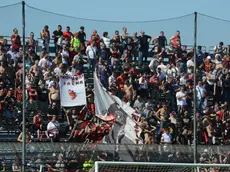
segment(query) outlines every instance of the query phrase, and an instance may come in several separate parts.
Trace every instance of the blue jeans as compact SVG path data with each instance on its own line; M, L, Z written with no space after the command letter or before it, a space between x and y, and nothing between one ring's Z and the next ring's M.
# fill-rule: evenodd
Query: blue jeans
M90 57L89 61L90 59L90 67L93 71L94 73L96 61L95 59L91 59Z
M187 68L186 63L182 62L179 62L180 68L182 73L186 73L187 72Z
M200 99L197 99L197 105L196 103L197 107L197 110L202 111L203 109L204 101Z
M147 63L148 54L148 50L147 52L143 51L139 51L138 62L139 65L142 65L143 61L146 63ZM145 60L142 59L145 57Z
M61 46L60 46L55 43L54 45L55 47L56 52L55 52L57 56L59 50L61 49Z

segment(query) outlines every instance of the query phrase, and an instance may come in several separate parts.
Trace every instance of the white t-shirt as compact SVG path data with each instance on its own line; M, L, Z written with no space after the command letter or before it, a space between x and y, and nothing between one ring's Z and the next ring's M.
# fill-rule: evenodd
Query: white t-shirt
M182 106L183 106L187 105L186 98L184 97L182 98L178 98L180 99L177 98L177 104L177 105ZM179 97L185 96L186 94L180 91L176 93L176 97Z
M180 80L180 85L186 85L187 79L185 77L181 77Z
M147 80L142 77L140 77L139 80L139 84L142 89L147 89L148 88L147 81Z
M60 75L62 71L61 70L59 67L57 67L54 69L54 73L57 75Z
M106 47L106 48L110 48L110 38L104 37L102 37L104 43Z
M208 73L207 76L207 83L210 85L214 85L214 81L210 79L215 79L215 75L212 73Z
M205 92L206 92L205 88L198 86L196 86L197 96L198 99L200 99L204 97L205 97Z
M112 74L109 78L109 83L110 85L114 85L114 87L116 83L116 79Z
M86 52L87 54L90 59L96 59L96 57L97 47L95 46L93 47L89 45L88 47L87 45Z
M74 76L74 75L71 71L67 71L65 74L69 76Z
M194 65L194 63L191 59L187 61L187 67L190 68L188 67L193 67Z
M165 74L167 67L166 65L162 64L161 64L157 66L157 68L161 68L161 72Z
M162 133L161 141L162 139L164 143L168 143L171 142L171 138L172 138L170 134L168 134L164 133L163 135Z
M62 63L64 64L68 64L68 61L69 53L70 52L66 51L63 50L61 54L62 56Z
M38 67L39 66L41 69L42 67L45 61L46 63L47 61L47 59L43 58L39 61Z
M47 130L48 130L55 127L59 127L60 126L59 122L55 121L57 122L49 122L47 126ZM59 132L60 131L56 128L57 129L54 129L50 131L49 132L49 133L54 134L58 134Z

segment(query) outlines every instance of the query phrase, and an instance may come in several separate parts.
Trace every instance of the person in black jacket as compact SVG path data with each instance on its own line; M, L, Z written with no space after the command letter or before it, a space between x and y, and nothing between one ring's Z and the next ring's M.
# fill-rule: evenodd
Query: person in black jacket
M139 51L138 63L140 66L143 62L143 58L145 58L144 62L147 63L148 53L149 47L149 43L151 39L151 37L147 35L146 36L144 31L141 31L141 36L139 36L139 42L140 46Z

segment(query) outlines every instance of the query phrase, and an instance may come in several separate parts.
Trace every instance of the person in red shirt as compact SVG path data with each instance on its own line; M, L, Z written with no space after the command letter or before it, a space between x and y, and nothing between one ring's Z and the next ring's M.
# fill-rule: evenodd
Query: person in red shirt
M19 51L19 49L21 46L21 39L19 35L18 34L18 30L15 28L13 31L13 33L11 37L12 47L17 51Z
M89 42L88 40L87 46L91 45L92 41L95 41L96 47L99 48L100 48L100 37L97 32L98 31L94 30L91 36L91 40Z
M28 97L28 104L27 106L28 110L32 110L30 111L37 109L37 105L38 95L37 91L35 87L35 85L31 85L31 87L27 89Z
M21 103L23 99L23 94L21 93L23 93L22 89L22 85L20 85L15 89L14 96L15 96L18 103Z
M34 129L37 133L37 138L40 138L40 132L42 129L42 120L41 111L37 111L37 113L33 118L33 127Z
M73 34L74 33L70 32L70 27L68 26L67 25L66 30L67 31L63 32L63 37L66 42L67 45L70 45L70 42L73 36Z
M123 72L121 75L116 78L116 80L118 87L122 89L124 86L125 78Z
M81 76L82 74L80 70L78 68L75 75L76 76Z
M181 44L181 42L180 31L176 31L176 34L170 38L170 40L173 44L174 48L177 48L177 45Z

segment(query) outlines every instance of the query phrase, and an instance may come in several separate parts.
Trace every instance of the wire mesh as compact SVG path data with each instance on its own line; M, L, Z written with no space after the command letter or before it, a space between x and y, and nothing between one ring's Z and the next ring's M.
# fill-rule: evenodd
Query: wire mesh
M101 20L87 19L69 16L53 13L32 7L28 5L26 7L26 27L27 33L30 31L34 31L37 35L45 25L49 25L50 31L56 30L58 24L63 25L63 30L67 26L71 26L71 31L74 32L79 31L80 26L85 26L85 30L89 39L90 34L95 28L101 36L104 31L109 32L110 37L114 35L115 30L121 31L123 27L127 27L129 35L133 35L133 32L139 32L143 30L149 35L154 37L159 36L159 31L164 31L167 38L169 38L174 35L177 30L180 30L182 34L182 44L191 44L193 40L192 41L193 29L193 14L189 14L184 16L168 19L157 20L149 21L111 21Z
M228 33L228 32L230 29L230 21L217 18L213 17L203 14L198 14L198 18L197 39L198 44L203 45L205 45L211 48L210 50L213 50L213 46L220 44L218 43L222 41L223 41L225 45L229 44L230 36Z
M105 31L109 32L109 36L113 36L115 30L121 31L123 27L127 27L130 35L134 32L139 32L144 29L147 34L154 37L159 35L159 31L164 31L165 35L168 39L175 34L178 29L181 33L182 44L187 45L193 45L194 21L194 14L190 14L178 17L148 21L142 20L144 21L121 21L113 21L93 19L83 18L76 16L69 16L55 13L36 8L26 4L26 36L29 36L29 33L33 31L35 33L35 37L40 38L40 32L46 24L50 27L50 31L52 32L56 29L59 24L63 26L64 29L67 25L71 27L72 32L78 31L80 26L85 26L85 30L88 38L90 38L90 34L94 29L97 30L100 35ZM198 13L198 38L197 42L200 45L206 46L208 51L210 46L214 46L218 44L218 42L222 41L227 44L230 37L227 33L230 28L230 21L210 16L204 14ZM21 3L16 3L5 6L0 6L0 15L5 17L0 18L3 24L4 22L4 27L2 27L0 35L5 36L10 36L14 27L18 28L20 34L21 33L22 19L22 7Z

